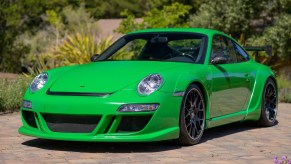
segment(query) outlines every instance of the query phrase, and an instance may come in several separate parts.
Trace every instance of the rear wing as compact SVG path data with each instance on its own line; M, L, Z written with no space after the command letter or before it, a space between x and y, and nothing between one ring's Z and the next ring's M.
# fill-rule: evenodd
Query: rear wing
M253 52L258 53L260 51L265 51L268 56L271 57L272 55L272 47L271 45L268 45L264 46L248 46L244 47L246 51L255 51Z

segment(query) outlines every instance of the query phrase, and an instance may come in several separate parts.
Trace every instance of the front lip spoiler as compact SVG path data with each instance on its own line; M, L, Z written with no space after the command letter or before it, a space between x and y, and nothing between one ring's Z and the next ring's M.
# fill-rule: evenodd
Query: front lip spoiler
M55 91L51 91L49 88L46 93L48 95L52 95L67 96L89 96L104 97L111 95L113 93L105 93L89 92L65 92Z

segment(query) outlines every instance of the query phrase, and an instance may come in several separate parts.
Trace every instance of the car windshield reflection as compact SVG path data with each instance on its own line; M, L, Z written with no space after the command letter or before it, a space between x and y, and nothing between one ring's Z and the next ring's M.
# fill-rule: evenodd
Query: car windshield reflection
M123 37L118 40L111 46L100 55L95 61L120 61L124 60L129 61L163 61L178 62L199 63L203 63L205 58L206 41L206 36L200 34L190 33L143 33L141 34L130 34Z

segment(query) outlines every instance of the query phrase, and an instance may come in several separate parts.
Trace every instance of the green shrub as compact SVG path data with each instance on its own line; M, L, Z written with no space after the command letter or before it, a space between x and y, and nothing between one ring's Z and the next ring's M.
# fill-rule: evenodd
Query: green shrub
M289 80L285 77L281 75L282 76L277 77L278 86L279 92L279 101L282 102L291 103L291 81Z
M49 58L51 54L55 55L56 51L58 51L60 47L63 47L65 43L71 40L74 40L78 37L80 42L85 41L85 37L90 37L89 40L98 41L95 36L99 36L97 35L100 34L100 30L98 26L98 22L86 11L84 5L80 5L80 7L76 8L69 6L64 7L60 13L55 10L46 10L42 18L46 23L46 25L41 27L35 32L25 32L20 35L18 35L15 42L18 44L23 44L29 47L29 51L26 51L24 55L22 55L21 62L21 66L27 69L31 68L35 71L40 64L38 63L42 58L46 58L45 63L49 62L49 64L53 60ZM58 65L59 61L56 61L56 65ZM55 68L49 66L46 64L50 68ZM15 54L14 52L9 54ZM79 35L82 37L77 36ZM16 53L21 54L23 53ZM49 61L46 60L49 59Z
M69 36L67 38L63 43L59 44L57 48L52 48L46 52L38 55L34 55L35 57L34 61L36 66L28 68L31 74L37 74L46 70L58 67L63 66L78 64L82 64L90 62L90 57L94 54L99 54L102 52L113 43L113 35L106 38L101 38L95 35L77 33Z
M188 5L184 5L180 3L176 2L169 5L165 5L161 10L154 8L148 12L147 11L141 22L136 22L136 17L132 14L128 12L128 10L121 12L121 16L126 17L121 22L118 27L115 31L116 32L125 34L136 30L152 28L159 28L180 27L187 27L189 26L187 21L185 21L189 15L190 10L192 7Z
M20 109L22 101L23 96L26 90L29 85L30 81L32 80L31 77L26 77L22 75L15 79L0 79L0 112L6 112L17 111Z
M291 103L291 89L282 89L281 91L280 89L279 96L279 102Z

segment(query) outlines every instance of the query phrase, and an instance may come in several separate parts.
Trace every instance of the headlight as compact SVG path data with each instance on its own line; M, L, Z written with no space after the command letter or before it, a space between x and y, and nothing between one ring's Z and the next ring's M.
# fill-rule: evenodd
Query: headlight
M34 79L30 85L30 90L31 92L35 92L39 90L44 87L44 86L48 80L48 75L47 73L43 73L38 75L34 78Z
M150 75L143 79L138 85L137 89L139 93L139 94L144 95L149 95L157 90L161 85L163 81L163 77L162 79L161 75L157 74L154 74Z

